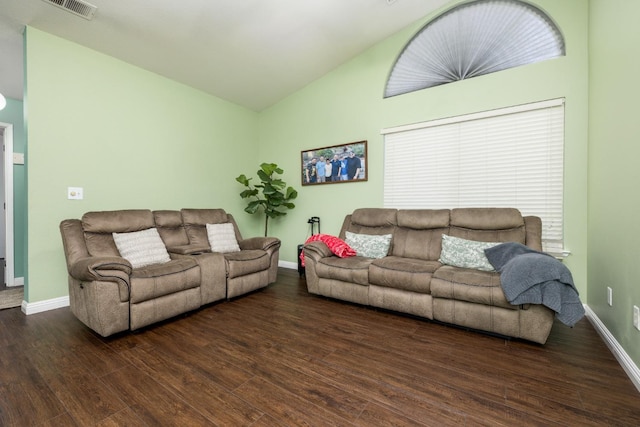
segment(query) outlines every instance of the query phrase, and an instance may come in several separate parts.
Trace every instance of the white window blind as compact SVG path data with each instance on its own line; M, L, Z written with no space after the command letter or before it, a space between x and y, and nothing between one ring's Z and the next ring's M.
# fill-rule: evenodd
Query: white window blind
M563 250L563 196L564 100L557 99L399 127L384 129L384 206L396 208L517 207L525 215L541 216L543 226L542 236L544 251L560 254Z

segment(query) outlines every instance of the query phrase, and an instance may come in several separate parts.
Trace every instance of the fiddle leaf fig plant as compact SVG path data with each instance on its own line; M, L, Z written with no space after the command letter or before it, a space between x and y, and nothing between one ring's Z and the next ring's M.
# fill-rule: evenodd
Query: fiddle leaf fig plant
M265 213L265 237L267 236L269 218L276 218L287 214L286 209L291 209L295 208L295 204L291 202L298 194L296 190L291 187L287 187L286 183L276 175L282 175L283 170L273 163L262 163L257 173L260 180L260 184L252 185L250 181L254 178L248 178L243 174L237 176L235 180L247 188L239 194L241 198L250 200L244 211L250 214L261 212Z

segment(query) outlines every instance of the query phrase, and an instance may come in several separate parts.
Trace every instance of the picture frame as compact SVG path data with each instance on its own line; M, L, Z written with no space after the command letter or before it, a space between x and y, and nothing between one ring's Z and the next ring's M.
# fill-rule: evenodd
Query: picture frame
M301 151L301 178L302 186L328 184L363 182L368 180L367 169L367 140L343 144L324 147Z

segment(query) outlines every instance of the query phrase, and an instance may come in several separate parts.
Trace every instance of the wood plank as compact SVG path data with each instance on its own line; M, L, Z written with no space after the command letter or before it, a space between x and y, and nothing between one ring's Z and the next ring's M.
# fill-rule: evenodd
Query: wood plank
M322 408L318 407L298 396L272 384L263 378L255 377L234 391L237 395L250 402L272 417L278 419L281 424L293 426L319 426L323 425L342 426L347 426L352 425L349 421L345 420Z
M110 392L102 381L94 376L90 369L82 365L75 356L66 349L59 347L45 346L39 346L32 349L27 356L35 368L65 408L80 425L88 425L93 424L125 408L126 404L120 397Z
M177 358L159 351L151 351L138 349L131 351L132 364L142 373L167 386L182 400L199 409L207 419L219 425L250 425L264 414L249 403L239 398L226 388L224 382L217 381L218 377L190 363L190 359ZM233 384L237 386L249 380L252 376L244 374L243 381ZM221 370L228 371L226 366Z
M214 425L211 421L207 420L201 413L171 391L167 387L133 366L128 366L118 371L110 374L103 379L106 386L105 390L120 397L136 415L148 425Z

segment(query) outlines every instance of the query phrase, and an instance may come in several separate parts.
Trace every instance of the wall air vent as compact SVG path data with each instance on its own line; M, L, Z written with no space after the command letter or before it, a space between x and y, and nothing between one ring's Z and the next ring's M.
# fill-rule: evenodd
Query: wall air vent
M42 0L45 2L53 5L73 14L89 20L93 19L95 13L98 7L81 0Z

